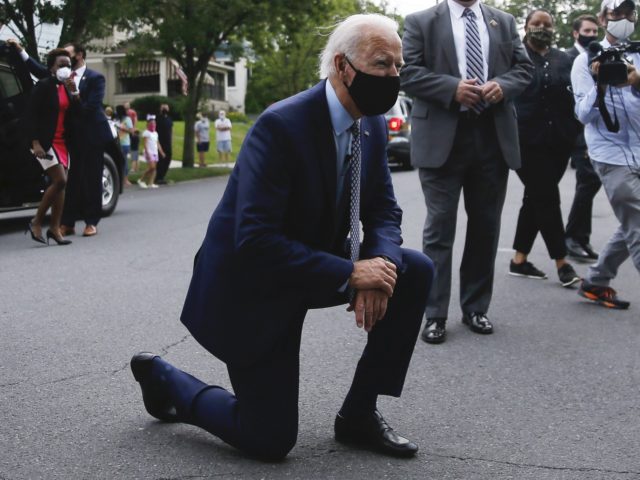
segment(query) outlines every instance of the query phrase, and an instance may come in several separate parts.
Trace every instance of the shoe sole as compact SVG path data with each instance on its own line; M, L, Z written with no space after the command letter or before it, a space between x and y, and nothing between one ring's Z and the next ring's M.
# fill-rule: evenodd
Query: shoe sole
M423 336L421 336L422 341L429 344L441 344L445 342L446 337L444 337L444 336L438 339L428 339Z
M546 275L542 277L512 272L511 271L507 273L509 274L509 275L518 277L534 279L541 280L545 280L549 278Z
M402 451L387 449L375 443L360 438L356 438L348 434L345 434L334 429L334 437L337 442L345 445L357 447L362 449L379 453L392 457L401 458L410 458L415 456L418 452L418 450L414 451Z
M581 281L581 278L579 277L574 277L571 281L567 282L561 282L562 287L567 288L568 288L577 283Z
M617 305L611 302L606 301L601 299L595 295L590 293L583 290L579 290L578 293L580 296L596 303L610 309L617 309L624 310L628 309L628 306Z

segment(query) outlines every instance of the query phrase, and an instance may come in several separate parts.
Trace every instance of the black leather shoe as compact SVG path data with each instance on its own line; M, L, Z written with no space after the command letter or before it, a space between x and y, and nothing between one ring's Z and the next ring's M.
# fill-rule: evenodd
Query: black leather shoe
M446 331L445 327L446 323L446 318L427 318L426 324L421 334L421 337L424 342L432 344L439 344L444 342L446 338Z
M462 318L462 322L470 328L474 332L482 334L489 334L493 333L493 326L485 314L481 312L475 312L469 314L465 313Z
M147 352L140 352L132 357L130 364L133 375L136 380L140 384L142 392L144 406L149 414L158 419L168 422L176 422L180 420L175 408L168 397L156 386L152 384L151 373L152 363L153 359L160 356Z
M599 256L599 255L593 248L589 243L583 243L579 244L581 245L583 249L588 255L590 260L597 261Z
M588 261L592 260L589 254L583 247L581 243L571 238L566 238L565 242L567 251L567 255L571 257L579 260Z
M356 420L348 419L339 414L336 417L334 426L335 438L338 442L358 445L378 452L397 457L410 457L415 455L418 450L418 446L414 443L399 435L386 423L380 412L376 410L373 414L364 417Z

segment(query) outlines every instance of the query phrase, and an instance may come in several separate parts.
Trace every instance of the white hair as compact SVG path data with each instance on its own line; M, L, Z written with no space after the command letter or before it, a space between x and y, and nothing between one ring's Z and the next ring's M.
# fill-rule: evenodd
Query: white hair
M334 58L336 54L344 54L351 59L357 59L359 50L363 41L367 40L377 31L383 30L393 34L397 35L398 27L397 22L390 18L380 14L357 14L348 17L344 20L336 25L333 31L330 35L327 43L320 56L320 60L319 73L321 78L325 78L329 76L337 73L334 62Z

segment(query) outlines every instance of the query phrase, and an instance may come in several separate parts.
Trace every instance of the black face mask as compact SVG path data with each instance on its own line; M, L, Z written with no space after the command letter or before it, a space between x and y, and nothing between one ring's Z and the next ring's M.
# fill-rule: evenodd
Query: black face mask
M553 39L553 31L542 27L532 27L528 29L526 36L528 41L529 40L535 47L545 49L550 47Z
M397 99L400 88L400 76L380 76L368 74L357 69L352 64L347 57L344 57L356 74L352 81L351 85L345 85L350 95L360 112L366 116L370 116L384 114L393 106Z
M594 42L592 41L597 41L598 36L587 36L580 34L577 40L577 41L583 48L587 49L590 43Z

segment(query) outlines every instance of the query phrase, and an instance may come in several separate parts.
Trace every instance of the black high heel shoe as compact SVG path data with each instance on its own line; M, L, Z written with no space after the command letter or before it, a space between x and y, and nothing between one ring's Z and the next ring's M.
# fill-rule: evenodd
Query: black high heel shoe
M48 229L46 234L47 240L46 242L48 246L49 244L49 239L53 239L58 245L68 245L72 243L72 241L59 237L58 237L49 229Z
M29 222L25 231L25 236L28 231L30 234L32 239L37 242L44 244L47 243L44 238L40 235L40 236L35 235L32 224L33 223Z

